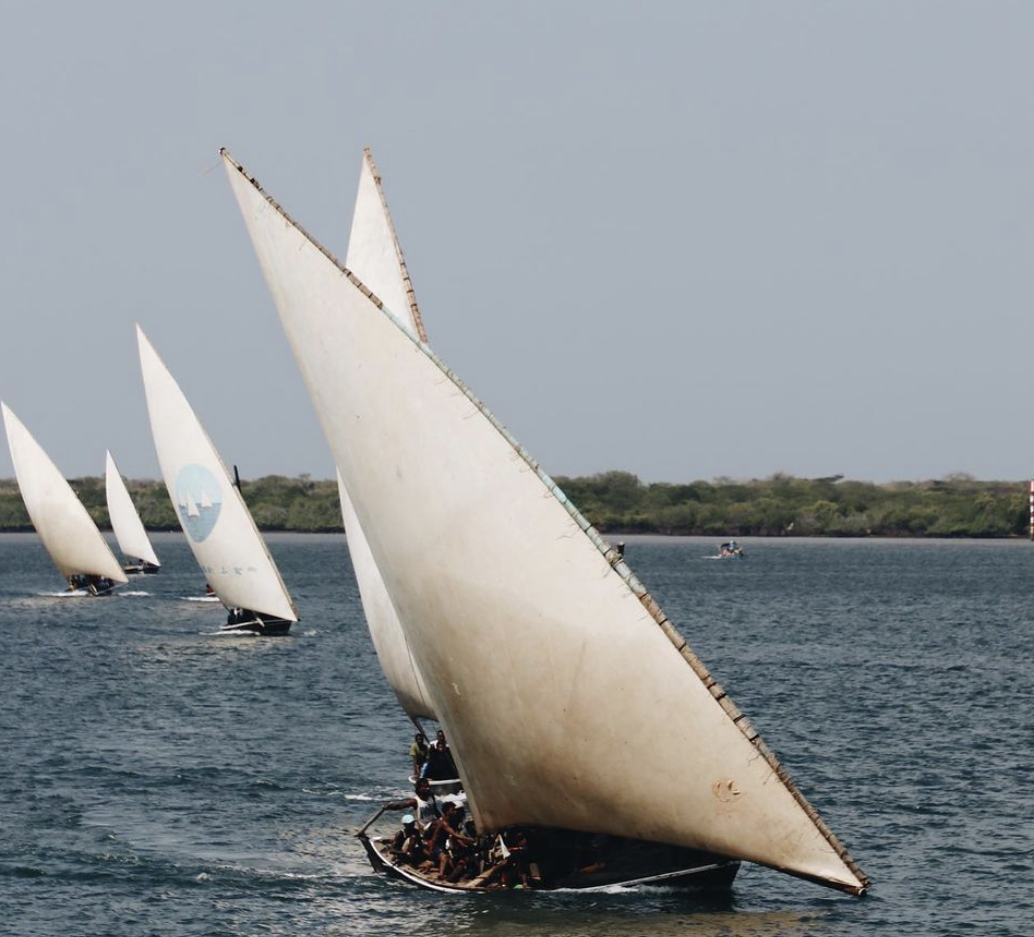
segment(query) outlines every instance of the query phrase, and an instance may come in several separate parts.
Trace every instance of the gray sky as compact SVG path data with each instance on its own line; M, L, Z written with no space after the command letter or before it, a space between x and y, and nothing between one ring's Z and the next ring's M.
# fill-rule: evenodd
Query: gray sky
M1034 4L981 2L647 3L23 3L0 0L0 176L4 191L0 262L0 392L67 475L101 474L106 446L130 477L159 475L143 402L132 323L141 321L223 454L248 477L273 472L331 477L334 470L222 170L212 171L222 144L315 236L344 256L363 145L373 147L433 345L552 474L578 474L623 467L651 480L837 473L882 480L969 471L981 477L1020 478L1034 471L1028 414L1034 138L1030 106ZM13 474L7 448L0 445L0 477Z

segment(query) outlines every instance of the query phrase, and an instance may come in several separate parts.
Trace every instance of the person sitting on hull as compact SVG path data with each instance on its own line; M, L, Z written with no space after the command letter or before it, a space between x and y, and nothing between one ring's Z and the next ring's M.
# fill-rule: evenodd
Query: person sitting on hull
M413 866L419 866L430 858L419 830L417 829L414 815L408 814L402 817L403 827L392 840L391 847L399 861L405 862Z
M429 749L425 735L421 731L414 736L414 740L409 749L409 756L413 764L413 769L414 777L419 777L423 767L427 760L429 753Z
M430 749L421 776L436 781L455 779L458 775L454 760L443 730L438 730L435 742Z
M464 837L454 842L451 838L448 844L450 863L445 877L448 882L454 883L475 878L481 873L486 850L482 846L481 837L479 837L473 820L467 819L463 825Z
M69 579L69 591L86 590L95 595L101 594L112 591L116 583L110 578L88 574L73 574Z
M480 881L487 886L493 884L505 889L525 888L540 885L541 879L537 864L532 861L531 848L527 834L523 831L512 829L496 836L486 862L486 872L482 874Z
M428 828L442 813L442 807L431 788L430 781L426 778L420 778L415 782L414 796L385 804L384 810L412 810L417 828L422 831Z
M251 623L257 623L257 615L252 611L247 609L236 607L231 607L228 612L227 623L228 626L238 626Z
M427 832L426 843L432 862L437 864L438 873L444 879L453 869L453 856L450 851L453 843L459 848L473 848L474 842L458 831L462 828L463 808L458 808L453 802L445 802L442 806L442 814L432 825Z

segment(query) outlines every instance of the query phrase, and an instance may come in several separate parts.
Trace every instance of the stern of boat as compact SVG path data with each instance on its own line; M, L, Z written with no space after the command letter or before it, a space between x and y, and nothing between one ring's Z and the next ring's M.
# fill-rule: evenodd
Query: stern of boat
M220 630L224 633L233 633L248 634L256 636L284 636L289 633L292 621L264 615L244 609L231 609L226 623Z

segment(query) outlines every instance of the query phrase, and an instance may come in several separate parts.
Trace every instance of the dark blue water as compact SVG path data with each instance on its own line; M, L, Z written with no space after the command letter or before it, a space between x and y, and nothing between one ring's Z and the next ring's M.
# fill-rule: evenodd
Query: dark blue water
M729 901L705 904L662 889L610 895L438 896L375 877L350 833L384 797L402 792L410 728L382 680L363 621L342 538L274 536L270 544L305 620L284 640L217 637L221 608L180 599L200 593L202 581L181 537L158 537L163 573L133 580L130 594L104 600L49 597L62 583L34 538L7 534L0 542L0 931L25 937L418 934L521 935L1028 935L1034 933L1032 762L1034 695L1034 546L1023 542L757 541L747 561L705 561L711 541L629 538L628 559L876 884L871 898L854 899L756 867L744 867Z

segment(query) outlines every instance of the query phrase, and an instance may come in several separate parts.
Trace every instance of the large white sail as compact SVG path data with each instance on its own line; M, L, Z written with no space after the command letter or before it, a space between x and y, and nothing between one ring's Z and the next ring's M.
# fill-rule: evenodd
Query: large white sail
M146 531L116 464L109 450L106 454L106 469L105 473L106 497L111 525L117 541L124 555L129 558L137 558L154 566L161 566L147 535Z
M178 385L139 326L137 332L142 372L150 420L158 459L169 494L192 551L213 589L226 607L237 607L294 622L299 617L273 560L245 504L220 457Z
M342 514L350 553L360 593L361 600L379 662L387 680L405 711L414 718L436 718L434 709L413 659L396 611L377 567L347 491L338 472L338 483Z
M291 220L226 153L226 169L288 337L436 712L450 738L475 818L483 831L520 823L592 831L691 847L752 861L853 892L863 891L868 881L630 570L454 374L379 307L381 302Z
M116 582L125 583L128 579L100 531L62 474L22 423L6 404L1 404L11 454L19 487L28 513L45 548L64 577L80 574L106 577Z
M399 324L417 339L426 340L413 289L370 150L364 152L346 262L379 295L386 297L386 306ZM384 674L406 712L412 717L437 718L411 654L405 634L372 555L342 479L338 472L343 523L368 627Z

